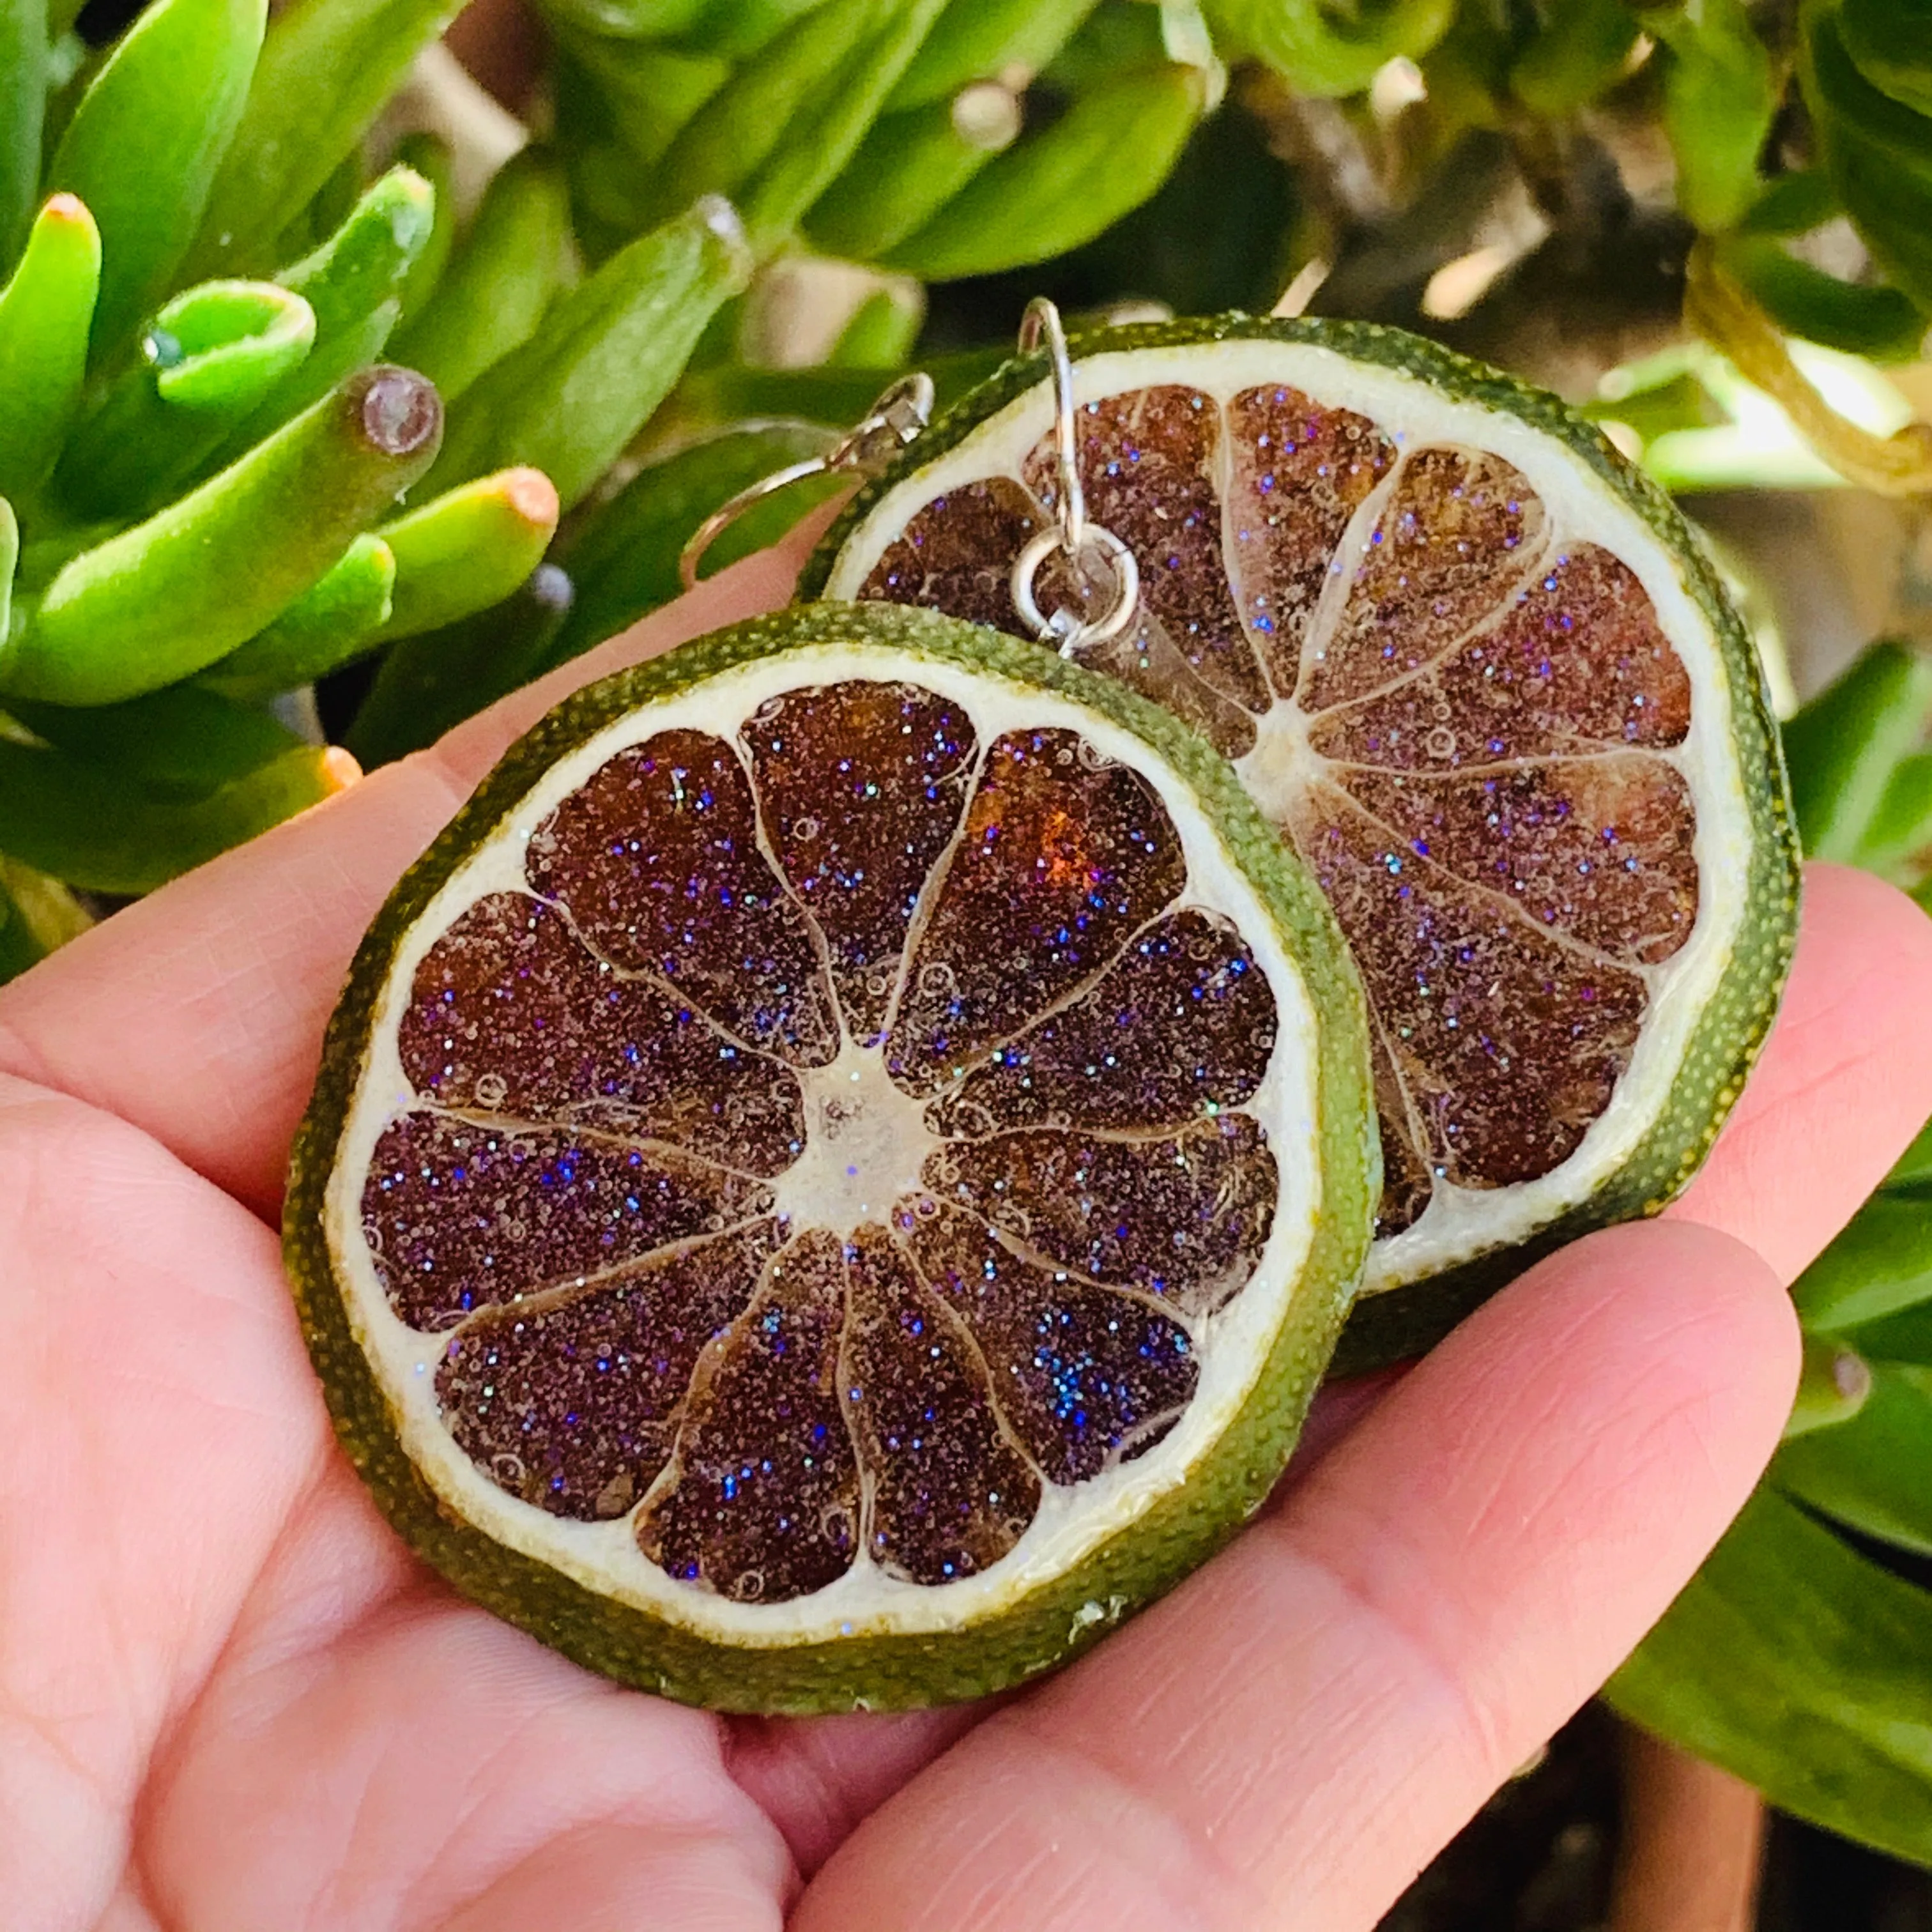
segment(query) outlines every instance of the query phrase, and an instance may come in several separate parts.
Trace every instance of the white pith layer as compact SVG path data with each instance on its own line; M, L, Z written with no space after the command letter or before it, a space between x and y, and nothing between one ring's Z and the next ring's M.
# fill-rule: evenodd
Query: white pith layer
M1608 1105L1568 1158L1538 1178L1496 1190L1462 1187L1436 1177L1427 1207L1410 1227L1374 1244L1361 1291L1371 1294L1433 1275L1480 1253L1520 1242L1586 1200L1629 1159L1659 1115L1702 1016L1729 966L1744 921L1753 830L1750 808L1733 746L1732 694L1719 642L1670 553L1633 508L1563 441L1512 416L1446 394L1425 381L1316 345L1258 339L1097 353L1073 365L1076 404L1169 383L1190 386L1224 404L1258 386L1286 385L1323 406L1351 410L1372 418L1403 450L1444 442L1493 453L1516 466L1544 506L1551 548L1587 539L1617 556L1642 584L1692 685L1691 726L1683 744L1670 751L1646 750L1681 772L1695 802L1698 910L1690 938L1659 965L1632 968L1648 985L1651 1005L1630 1064ZM842 548L824 590L828 598L854 598L884 551L917 512L936 496L996 476L1018 477L1024 459L1052 430L1052 395L1044 382L1019 396L881 498ZM1276 824L1299 772L1312 776L1324 763L1306 743L1300 713L1284 701L1261 722L1261 740L1238 766L1259 805ZM1352 524L1336 556L1364 535L1384 494L1378 489Z
M1244 1403L1296 1298L1322 1208L1315 1008L1294 962L1260 902L1185 783L1134 736L1061 697L878 646L822 644L740 667L617 721L545 773L495 834L453 873L400 945L370 1019L370 1047L351 1100L325 1202L329 1248L352 1329L392 1408L408 1456L454 1510L496 1539L605 1594L710 1639L743 1646L811 1642L858 1634L944 1630L979 1622L1066 1570L1185 1481ZM814 1594L771 1605L740 1603L670 1579L642 1556L629 1517L591 1523L559 1518L498 1488L456 1444L440 1418L434 1385L442 1338L410 1329L392 1310L363 1233L362 1202L376 1142L392 1118L420 1102L403 1071L395 1040L418 963L466 908L492 892L529 891L523 865L526 844L554 806L617 752L664 730L694 728L734 742L738 725L768 700L801 687L850 680L913 682L956 704L971 718L982 751L1008 730L1062 728L1078 732L1100 752L1150 779L1180 838L1188 873L1181 901L1228 918L1247 942L1277 1005L1277 1038L1260 1088L1242 1106L1264 1130L1278 1165L1280 1196L1262 1258L1247 1286L1217 1313L1190 1322L1200 1376L1192 1404L1169 1434L1148 1454L1071 1489L1044 1486L1040 1512L1014 1549L980 1574L932 1588L889 1576L860 1552L842 1579ZM827 1220L836 1225L850 1203L834 1198Z

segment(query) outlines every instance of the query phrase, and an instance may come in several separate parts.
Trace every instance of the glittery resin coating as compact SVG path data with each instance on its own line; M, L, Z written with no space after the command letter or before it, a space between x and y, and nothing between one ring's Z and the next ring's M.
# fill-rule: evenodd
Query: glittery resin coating
M1376 1176L1361 995L1331 920L1209 748L1118 686L927 613L823 610L743 626L572 699L514 752L398 892L358 957L296 1154L286 1227L292 1276L340 1431L398 1526L460 1587L598 1670L731 1708L818 1708L972 1695L1051 1666L1196 1562L1257 1503L1291 1444L1366 1249Z
M1483 1293L1562 1238L1660 1206L1694 1172L1734 1096L1773 1012L1795 928L1796 861L1778 753L1748 644L1675 511L1561 404L1395 331L1233 319L1099 332L1075 343L1077 449L1088 514L1135 550L1142 586L1132 620L1083 661L1160 703L1214 742L1327 893L1366 983L1386 1184L1364 1299L1343 1352L1359 1368L1425 1345ZM1012 560L1054 514L1049 388L1039 358L1011 364L937 424L852 504L806 573L805 591L925 606L1012 631ZM1056 552L1039 572L1041 608L1087 613L1108 594L1103 565L1088 577Z

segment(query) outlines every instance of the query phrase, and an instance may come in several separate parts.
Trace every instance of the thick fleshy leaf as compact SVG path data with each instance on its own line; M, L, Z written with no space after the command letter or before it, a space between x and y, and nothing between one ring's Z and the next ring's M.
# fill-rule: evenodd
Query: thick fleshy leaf
M1837 1426L1811 1432L1784 1444L1773 1466L1771 1479L1809 1507L1870 1537L1925 1556L1932 1556L1932 1369L1882 1361L1871 1366L1870 1392L1853 1418Z
M395 577L391 614L381 629L384 639L411 636L454 622L508 598L539 564L558 521L557 494L542 472L518 467L458 486L383 526L380 534L394 556Z
M448 436L432 481L445 489L490 472L520 464L542 469L550 478L566 509L585 496L672 387L710 317L748 279L752 262L738 220L727 204L707 198L682 216L620 250L587 280L557 299L536 336L497 362L452 408Z
M56 472L54 487L64 507L82 519L136 516L160 504L308 354L316 333L314 314L302 297L272 284L231 281L200 284L166 303L142 334L141 361L125 370L71 436Z
M790 464L823 452L830 439L826 434L801 424L732 433L694 444L643 469L610 501L596 508L572 534L568 549L560 556L576 586L576 600L553 648L551 662L562 662L609 637L680 595L679 556L686 542L701 522L736 492ZM835 481L798 486L764 500L739 518L706 554L705 566L712 570L775 542L814 504L839 485Z
M308 746L292 751L202 798L171 798L134 786L111 768L56 750L0 740L0 849L58 880L95 891L128 894L147 892L340 790L345 774L337 755Z
M100 292L93 322L92 357L97 362L120 351L181 264L207 204L215 172L239 124L266 27L266 0L159 0L136 20L91 83L64 131L48 170L47 185L76 193L88 206L104 242Z
M400 640L385 653L373 685L345 739L349 748L365 767L389 761L433 742L443 731L536 676L545 666L549 647L571 606L572 584L566 571L547 562L538 566L514 592L488 608L442 627Z
M111 703L170 684L214 663L260 629L325 574L352 542L433 460L441 425L440 407L432 386L408 371L378 367L352 380L230 469L144 523L80 555L60 572L30 615L0 646L0 692L70 705Z
M1028 135L980 170L927 224L884 255L886 264L929 280L988 273L1048 259L1090 240L1154 192L1171 170L1206 105L1202 70L1188 64L1169 63L1121 73L1078 96L1062 118L1036 134Z
M1755 1495L1708 1561L1608 1687L1609 1700L1626 1716L1733 1772L1784 1810L1918 1862L1932 1862L1932 1595L1880 1567L1772 1488Z
M0 492L23 500L38 491L53 466L80 398L100 268L100 239L90 213L78 198L63 193L51 197L34 225L26 253L0 295Z
M458 8L455 0L299 0L280 10L267 35L245 108L207 200L206 215L184 268L196 278L274 266L261 259L267 246L309 202L356 146L417 53L438 35Z
M409 168L390 170L361 197L337 231L311 254L280 273L276 280L308 304L316 318L312 351L241 424L224 452L230 459L268 436L381 352L396 322L404 280L433 234L434 194L429 184Z
M33 212L40 164L48 30L44 0L0 0L0 276L9 272L26 238Z
M1868 650L1846 671L1784 724L1782 731L1797 823L1807 855L1834 860L1852 859L1881 803L1899 758L1916 748L1932 716L1932 659L1904 645L1884 640Z
M448 402L453 401L492 364L530 338L556 295L571 281L574 271L566 182L555 157L535 148L524 149L497 172L426 307L394 343L395 359L428 375Z
M392 606L396 571L394 554L380 538L365 534L356 538L336 565L266 628L202 674L201 681L210 688L239 698L261 698L312 682L376 644Z

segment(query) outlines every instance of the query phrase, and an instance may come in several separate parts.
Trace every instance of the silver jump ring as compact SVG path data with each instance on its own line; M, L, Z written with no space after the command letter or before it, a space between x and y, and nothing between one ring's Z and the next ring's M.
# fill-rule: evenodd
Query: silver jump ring
M827 431L828 448L824 454L806 458L760 478L730 496L699 525L682 548L678 560L682 587L688 592L697 587L698 564L716 539L751 506L806 477L835 471L868 476L880 473L897 450L914 440L929 423L934 398L933 382L923 372L914 372L892 382L875 400L861 421L842 436Z
M1066 547L1064 531L1056 524L1048 524L1035 534L1016 558L1010 582L1011 598L1018 614L1042 641L1057 641L1059 656L1070 658L1081 650L1118 636L1130 623L1138 600L1139 578L1137 562L1128 546L1112 532L1098 524L1090 525L1086 535L1105 553L1113 582L1113 598L1108 609L1099 618L1073 623L1064 612L1050 619L1040 612L1033 584L1039 568L1052 554Z
M1055 521L1038 531L1016 556L1010 577L1010 592L1016 611L1041 640L1055 643L1063 658L1117 636L1129 625L1137 604L1140 585L1137 562L1129 547L1109 530L1088 523L1077 459L1077 429L1072 364L1058 307L1047 298L1036 297L1028 303L1020 325L1018 344L1022 354L1031 353L1044 340L1050 358L1054 396L1057 497ZM1048 556L1060 550L1077 569L1090 538L1106 555L1113 584L1113 599L1101 616L1077 622L1064 610L1049 619L1039 608L1034 587L1037 571Z

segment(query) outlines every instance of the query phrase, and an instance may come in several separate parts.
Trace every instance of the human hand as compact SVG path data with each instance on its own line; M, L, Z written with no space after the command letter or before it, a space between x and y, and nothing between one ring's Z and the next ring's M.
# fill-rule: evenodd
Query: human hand
M1682 1586L1749 1490L1788 1408L1797 1353L1786 1284L1850 1215L1932 1107L1932 921L1868 877L1814 868L1796 971L1762 1064L1702 1175L1666 1220L1593 1235L1538 1267L1400 1380L1325 1397L1280 1497L1220 1558L1062 1676L993 1708L798 1721L724 1719L614 1688L456 1598L391 1535L334 1443L284 1286L273 1220L290 1139L348 956L382 896L503 746L570 684L784 598L797 548L738 566L598 655L114 919L0 996L0 1915L22 1932L439 1932L796 1928L1257 1928L1365 1932L1420 1866L1604 1678Z

